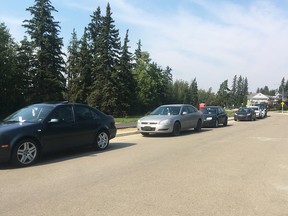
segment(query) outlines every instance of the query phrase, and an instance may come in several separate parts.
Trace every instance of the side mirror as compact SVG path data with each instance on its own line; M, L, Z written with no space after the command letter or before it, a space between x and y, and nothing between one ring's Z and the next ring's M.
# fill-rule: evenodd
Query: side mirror
M184 111L182 114L183 115L187 115L189 113Z
M58 119L51 119L47 122L50 123L59 123L61 121Z

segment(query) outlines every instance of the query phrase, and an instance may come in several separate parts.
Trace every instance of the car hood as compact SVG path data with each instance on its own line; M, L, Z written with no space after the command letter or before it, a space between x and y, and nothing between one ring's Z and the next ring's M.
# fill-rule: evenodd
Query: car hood
M2 122L0 124L0 134L4 132L9 131L20 129L33 126L38 125L38 123L21 122L10 123L6 123Z
M145 121L150 122L152 121L157 122L169 119L175 119L179 116L175 115L169 115L171 116L167 115L149 115L144 117L143 116L140 120L141 122Z
M236 112L237 115L248 115L253 113L241 112Z

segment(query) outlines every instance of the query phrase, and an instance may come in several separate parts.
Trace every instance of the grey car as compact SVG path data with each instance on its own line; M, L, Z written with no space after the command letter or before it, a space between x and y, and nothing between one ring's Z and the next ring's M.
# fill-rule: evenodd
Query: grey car
M203 116L202 112L198 111L195 107L189 104L171 104L169 105L162 105L157 108L150 114L138 120L137 124L137 128L140 133L144 136L151 134L162 133L169 133L176 136L180 134L181 131L186 130L193 128L197 131L201 131L203 120Z

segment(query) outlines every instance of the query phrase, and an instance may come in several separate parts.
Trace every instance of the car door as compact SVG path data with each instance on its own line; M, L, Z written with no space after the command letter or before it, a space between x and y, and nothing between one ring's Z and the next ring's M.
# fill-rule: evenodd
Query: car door
M42 135L41 140L43 147L43 151L49 151L63 149L77 145L77 131L75 126L75 120L73 112L72 105L63 105L65 106L60 106L55 109L47 118L47 119L44 123L44 127L42 131Z
M225 122L226 116L225 110L221 107L218 107L217 111L218 115L217 113L218 116L219 124L223 124Z
M187 106L183 106L181 112L181 128L184 129L190 128L190 126L192 123L191 114L190 116L189 110Z
M187 107L189 108L190 117L191 119L191 123L190 128L196 128L198 121L199 117L199 113L197 109L195 107L191 106Z
M75 139L81 140L82 145L90 145L94 143L96 138L96 134L101 125L101 115L87 106L81 105L76 105L74 106L76 121L76 125L78 137Z

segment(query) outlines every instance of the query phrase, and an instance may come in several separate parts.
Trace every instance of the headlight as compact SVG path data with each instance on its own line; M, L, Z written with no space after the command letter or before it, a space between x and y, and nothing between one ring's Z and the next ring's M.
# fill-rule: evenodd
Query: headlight
M212 120L212 117L207 117L206 120Z
M139 120L136 122L139 124L141 124L141 121Z
M173 123L174 122L170 119L165 120L161 121L158 123L161 125L168 125Z

